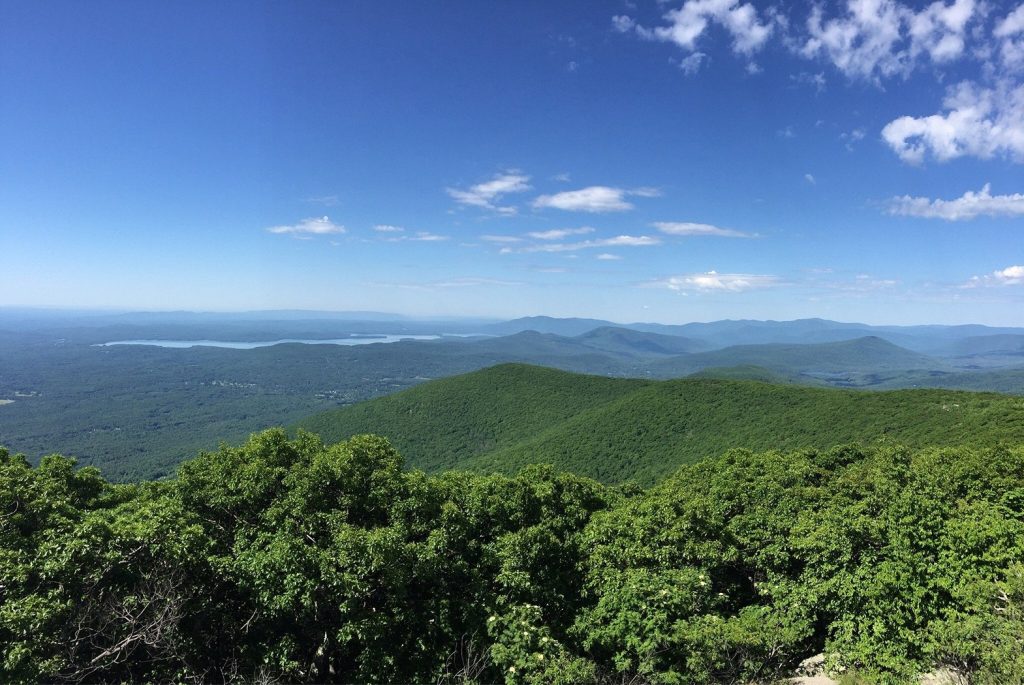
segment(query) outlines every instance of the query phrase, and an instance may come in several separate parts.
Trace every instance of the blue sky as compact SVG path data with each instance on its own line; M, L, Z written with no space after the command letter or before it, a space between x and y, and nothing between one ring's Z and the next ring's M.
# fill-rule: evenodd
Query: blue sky
M0 1L0 304L214 310L291 308L389 311L423 316L540 314L670 322L732 318L785 319L814 316L879 323L1024 323L1024 6L1013 2L851 0L820 5L715 0L542 2L62 3Z

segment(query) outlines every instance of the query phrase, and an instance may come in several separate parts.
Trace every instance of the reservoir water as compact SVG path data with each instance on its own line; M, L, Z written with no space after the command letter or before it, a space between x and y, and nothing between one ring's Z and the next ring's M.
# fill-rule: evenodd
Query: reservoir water
M188 348L200 346L215 347L235 349L251 349L289 343L293 343L317 345L332 345L351 346L381 343L392 343L404 340L438 340L444 337L473 337L468 335L417 335L367 334L343 338L327 339L283 339L268 341L229 341L207 340L124 340L101 343L95 346L136 345L144 345L171 348Z

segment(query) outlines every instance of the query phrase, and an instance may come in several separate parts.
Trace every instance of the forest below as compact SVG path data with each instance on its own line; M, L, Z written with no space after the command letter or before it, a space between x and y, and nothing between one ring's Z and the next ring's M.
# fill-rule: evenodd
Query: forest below
M174 480L112 485L93 468L53 455L34 467L23 457L0 450L0 681L100 682L764 683L788 676L804 657L824 652L827 669L847 683L908 683L934 668L948 668L965 682L999 684L1024 682L1024 448L1017 446L909 448L891 444L757 452L734 450L683 466L648 490L632 485L611 486L545 466L530 466L511 476L455 471L433 476L405 468L401 457L385 439L361 435L329 446L308 432L290 439L283 430L270 430L183 463Z

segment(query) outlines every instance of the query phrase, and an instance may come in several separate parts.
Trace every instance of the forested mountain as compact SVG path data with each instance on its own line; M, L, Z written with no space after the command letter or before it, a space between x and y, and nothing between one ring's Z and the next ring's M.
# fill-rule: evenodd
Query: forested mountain
M596 378L522 365L504 365L449 379L434 381L397 394L311 417L295 425L334 441L365 432L387 436L405 456L411 466L433 472L456 468L511 473L528 464L540 462L611 483L633 479L648 485L682 465L737 447L764 449L825 448L838 443L887 441L913 445L983 445L1024 442L1024 400L1019 398L938 390L862 392L703 378L657 381Z
M662 355L667 356L688 354L709 348L707 343L680 336L640 331L620 327L606 326L596 328L576 337L576 339L586 346L612 353L623 353L633 355Z
M946 355L962 357L980 355L988 355L999 354L1019 356L1024 362L1024 335L1018 334L1000 334L968 337L952 343L943 351Z

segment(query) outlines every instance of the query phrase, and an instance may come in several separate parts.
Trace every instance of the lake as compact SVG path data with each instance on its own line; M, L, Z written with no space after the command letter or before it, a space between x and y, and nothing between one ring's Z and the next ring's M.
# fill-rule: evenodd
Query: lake
M202 346L236 349L251 349L289 343L351 346L381 343L392 343L404 340L438 340L444 337L474 337L470 335L449 334L437 335L414 335L364 334L344 338L326 339L284 339L269 341L229 341L207 340L124 340L101 343L94 346L143 345L171 348L188 348Z

